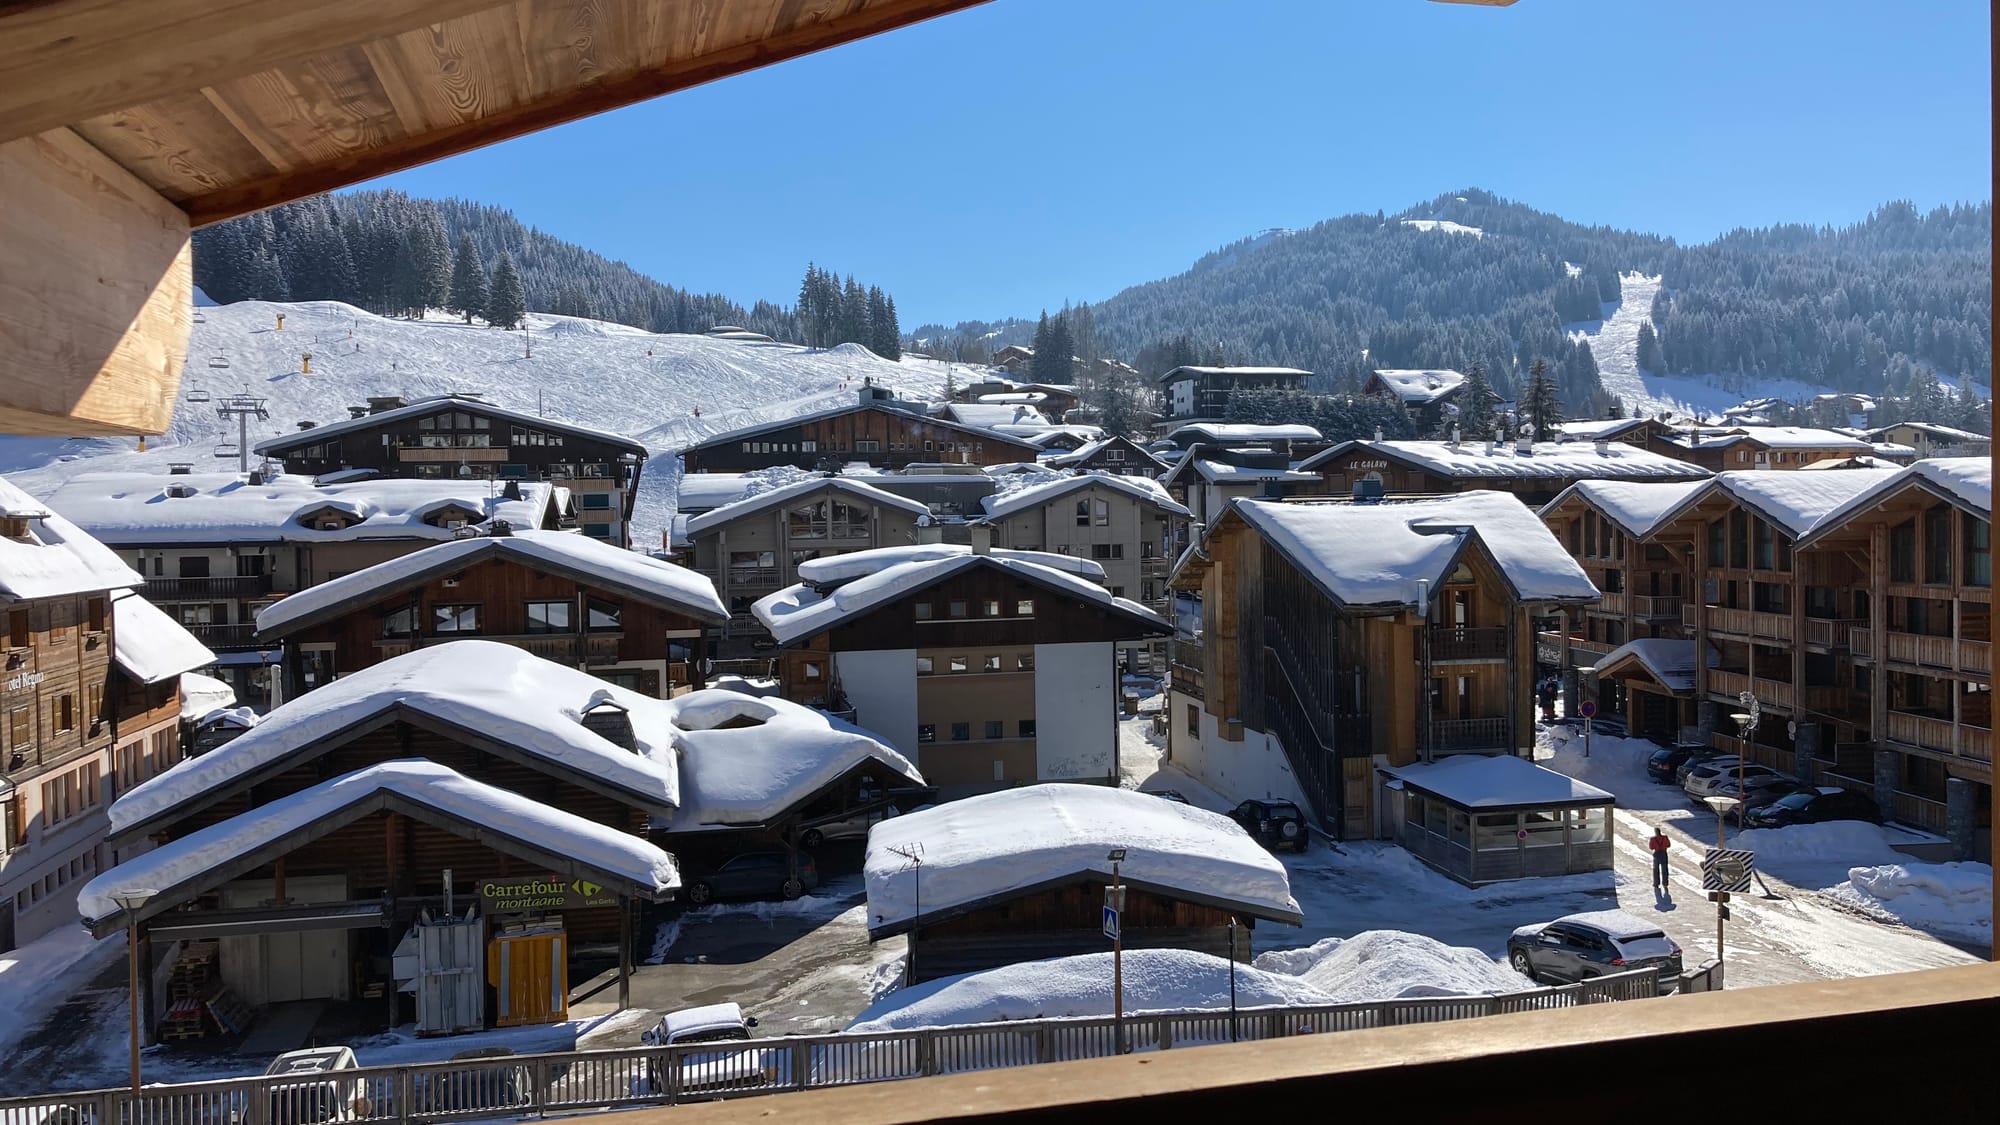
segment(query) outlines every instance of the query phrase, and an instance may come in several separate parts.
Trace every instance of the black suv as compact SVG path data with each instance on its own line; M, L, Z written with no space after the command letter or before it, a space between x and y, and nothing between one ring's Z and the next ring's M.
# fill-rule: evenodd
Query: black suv
M1263 844L1274 849L1283 845L1303 854L1308 848L1310 835L1304 813L1289 800L1245 800L1233 809L1228 815Z
M1873 799L1862 793L1835 788L1824 788L1791 793L1768 804L1750 809L1746 815L1748 826L1758 828L1771 828L1794 824L1815 823L1837 820L1859 820L1880 824L1882 818L1879 808Z

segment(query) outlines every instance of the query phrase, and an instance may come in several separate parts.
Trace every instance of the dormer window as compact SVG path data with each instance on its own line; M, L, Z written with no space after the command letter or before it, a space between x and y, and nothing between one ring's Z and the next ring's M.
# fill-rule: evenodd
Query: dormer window
M29 535L29 520L24 517L10 517L0 518L0 534L11 539L27 539Z

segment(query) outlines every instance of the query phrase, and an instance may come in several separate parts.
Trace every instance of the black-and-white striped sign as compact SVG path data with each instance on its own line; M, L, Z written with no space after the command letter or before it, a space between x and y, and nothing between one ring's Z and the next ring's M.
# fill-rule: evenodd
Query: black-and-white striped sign
M1748 892L1755 871L1753 850L1711 849L1707 850L1701 864L1703 878L1702 887L1708 891Z

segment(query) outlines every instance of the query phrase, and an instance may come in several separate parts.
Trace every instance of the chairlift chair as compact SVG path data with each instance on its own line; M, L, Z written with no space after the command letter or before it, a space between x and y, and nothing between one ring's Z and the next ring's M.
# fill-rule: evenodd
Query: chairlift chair
M225 355L219 354L211 355L208 366L215 369L227 369L231 366Z
M211 401L211 392L196 388L188 390L185 396L186 401L192 403L206 403Z
M234 459L240 456L240 446L235 443L220 443L214 447L213 456L219 459Z

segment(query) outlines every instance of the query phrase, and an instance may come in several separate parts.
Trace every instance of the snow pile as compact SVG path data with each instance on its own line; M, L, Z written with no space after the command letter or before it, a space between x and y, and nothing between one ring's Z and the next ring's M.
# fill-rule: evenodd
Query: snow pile
M211 713L235 708L237 700L234 689L225 681L197 672L188 672L181 675L180 686L182 701L181 718L202 725ZM251 722L243 725L255 725Z
M1368 930L1349 938L1326 938L1306 948L1267 952L1252 962L1256 969L1296 976L1315 989L1342 1003L1427 997L1501 994L1533 990L1537 985L1477 949L1452 946L1425 935L1395 930Z
M1052 1018L1107 1017L1114 1013L1112 953L1106 952L1007 965L996 969L936 979L896 991L862 1011L849 1032L868 1033ZM1124 1007L1126 1014L1228 1010L1230 997L1229 964L1221 957L1180 949L1127 950L1123 955ZM1239 964L1234 972L1238 1007L1328 1005L1336 1000L1296 975Z
M1620 809L1671 809L1677 817L1688 815L1687 801L1680 788L1652 781L1646 770L1647 759L1661 747L1646 739L1592 733L1590 757L1586 758L1581 727L1553 726L1544 728L1538 736L1535 756L1538 764L1586 782L1616 795Z
M922 911L928 916L999 899L1074 877L1109 882L1108 852L1115 847L1128 850L1120 872L1127 883L1168 896L1225 905L1254 916L1298 925L1300 916L1285 866L1225 816L1128 790L1084 785L1046 783L973 797L882 821L870 831L864 868L871 931L897 931L917 920L920 869ZM914 870L897 848L923 846L922 868Z
M1905 858L1891 846L1889 836L1883 827L1863 821L1841 820L1766 829L1748 829L1730 836L1730 847L1754 850L1758 867L1774 869L1781 866L1833 866L1843 870L1858 863L1895 865Z
M1989 865L1971 862L1924 863L1906 862L1851 868L1847 881L1823 892L1835 900L1874 915L1884 916L1912 927L1942 934L1986 948L1993 938L1993 871Z
M680 784L680 807L672 820L675 832L696 827L766 823L856 768L872 762L881 768L874 777L877 784L923 785L922 775L905 757L864 730L833 718L824 712L780 698L760 698L734 691L711 689L686 694L662 703L676 729L671 742L677 756Z

